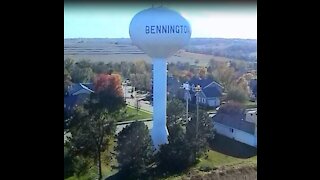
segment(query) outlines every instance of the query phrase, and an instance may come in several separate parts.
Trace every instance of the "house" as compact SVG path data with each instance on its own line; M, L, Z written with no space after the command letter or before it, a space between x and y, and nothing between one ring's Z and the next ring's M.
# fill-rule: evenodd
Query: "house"
M194 77L189 81L188 82L191 87L188 96L191 97L190 101L195 104L196 103L196 99L195 95L196 95L195 87L200 84L201 89L198 100L199 104L199 105L204 106L215 107L220 106L220 98L222 95L223 88L221 85L214 81L208 78L204 79L202 79L198 77ZM180 93L179 96L180 99L184 99L185 95L185 93Z
M89 98L90 94L94 92L92 89L93 89L93 84L91 83L86 84L78 83L74 83L76 84L72 84L69 88L66 95L64 97L64 109L65 113L67 116L71 115L71 114L73 110L76 105L79 105L85 102L85 100ZM90 87L92 88L89 88Z
M249 84L250 98L252 101L255 101L257 97L257 79L254 79L250 80Z
M246 113L246 121L257 124L257 108L252 108L254 109L247 109L245 115Z
M213 118L214 128L216 131L216 133L220 134L227 137L246 144L257 148L257 111L256 109L254 110L242 111L231 113L226 113L219 111L217 113Z

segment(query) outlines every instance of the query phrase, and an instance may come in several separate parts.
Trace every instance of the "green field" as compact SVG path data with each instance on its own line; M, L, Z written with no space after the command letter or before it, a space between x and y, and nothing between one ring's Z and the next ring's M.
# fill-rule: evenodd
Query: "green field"
M127 106L126 110L125 117L121 120L118 122L131 121L143 119L151 119L152 117L152 113L142 110L140 109L137 113L137 111L134 107L130 106Z

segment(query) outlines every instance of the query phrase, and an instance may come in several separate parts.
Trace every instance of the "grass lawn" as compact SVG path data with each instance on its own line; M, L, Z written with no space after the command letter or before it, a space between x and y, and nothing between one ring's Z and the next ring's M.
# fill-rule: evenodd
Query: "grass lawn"
M210 168L217 168L221 166L228 165L235 165L240 164L244 165L249 164L256 162L256 157L258 156L254 156L250 158L246 159L238 158L226 155L216 151L212 150L211 150L206 154L208 155L207 157L203 157L201 158L199 163L196 166L196 167L201 168L209 167Z
M120 122L129 121L143 119L152 118L152 113L149 113L145 111L141 110L140 110L137 112L135 108L128 106L127 107L126 117L122 118L124 119L118 122Z
M248 101L244 103L245 107L248 108L257 108L257 102L254 102Z

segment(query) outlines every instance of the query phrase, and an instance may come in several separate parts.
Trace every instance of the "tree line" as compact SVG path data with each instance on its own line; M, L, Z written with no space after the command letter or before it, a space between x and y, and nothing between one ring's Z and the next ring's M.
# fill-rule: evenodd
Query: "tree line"
M195 112L191 113L191 120L185 124L182 119L185 119L183 110L184 104L179 100L173 99L168 102L168 119L167 124L169 132L169 143L161 146L157 153L152 145L152 141L148 127L142 122L135 122L126 127L117 135L115 134L116 126L116 122L121 119L123 111L126 107L122 96L120 75L112 74L98 74L94 79L95 93L91 94L89 99L82 105L76 107L74 113L69 122L68 130L72 135L65 144L64 159L65 178L72 176L82 176L89 173L90 169L95 169L96 171L91 178L103 179L103 174L102 170L103 164L110 165L111 159L115 158L119 164L115 168L119 170L117 174L117 179L141 179L148 177L163 176L163 174L182 171L196 163L198 158L202 156L208 148L208 143L214 136L212 123L208 118L205 112L200 112L198 131L196 131L196 121ZM199 133L195 137L195 132Z

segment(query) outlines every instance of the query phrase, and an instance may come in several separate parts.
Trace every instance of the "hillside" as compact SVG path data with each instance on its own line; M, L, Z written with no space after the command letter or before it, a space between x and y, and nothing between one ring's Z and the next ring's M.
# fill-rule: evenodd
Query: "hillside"
M114 39L104 38L78 38L74 39L64 39L64 58L72 58L76 60L89 59L95 62L101 61L106 62L114 62L129 61L144 60L150 63L151 58L141 51L135 46L133 46L129 38L118 38ZM190 45L183 50L179 51L173 57L168 58L168 62L178 62L176 61L184 62L186 61L194 65L195 60L199 60L199 65L207 65L208 61L213 58L217 60L229 61L232 60L243 60L247 61L246 57L251 53L252 56L256 55L256 51L254 51L254 47L256 47L256 40L223 39L209 39L195 38L191 40ZM237 55L239 51L246 55Z
M251 39L233 39L213 38L193 38L195 39L191 39L190 45L186 48L187 51L192 52L204 54L206 54L218 56L222 56L228 58L236 59L240 59L248 61L256 61L257 59L257 40Z

